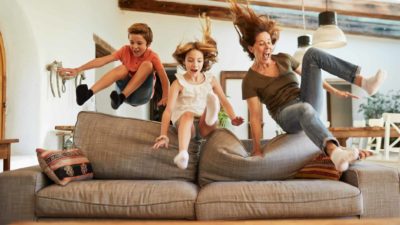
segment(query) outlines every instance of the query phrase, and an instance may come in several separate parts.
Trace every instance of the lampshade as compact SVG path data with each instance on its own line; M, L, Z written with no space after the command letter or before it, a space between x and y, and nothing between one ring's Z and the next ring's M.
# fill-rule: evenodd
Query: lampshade
M315 32L313 36L313 46L320 48L337 48L345 46L347 42L346 38L343 32L337 25L336 12L330 11L326 11L319 14L319 28Z
M299 62L302 63L302 60L305 53L310 46L311 48L311 36L309 35L302 35L297 38L298 42L298 48L294 54L293 57L294 58Z

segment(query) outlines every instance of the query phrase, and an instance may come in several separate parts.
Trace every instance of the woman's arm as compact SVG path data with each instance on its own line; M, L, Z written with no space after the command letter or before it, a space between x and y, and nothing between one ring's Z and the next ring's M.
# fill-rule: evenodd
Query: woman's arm
M247 99L247 103L249 111L250 124L252 137L253 141L253 150L252 155L259 156L257 155L261 156L262 155L260 142L261 138L261 116L262 118L261 111L261 104L259 98L256 96Z
M73 77L78 75L79 73L89 69L101 67L102 66L113 61L115 61L118 59L112 54L102 57L98 58L96 58L86 63L79 67L75 68L61 68L57 71L60 73L65 75L66 76L71 76Z
M338 96L341 97L347 98L350 97L357 99L359 98L358 96L354 95L351 93L347 91L343 91L335 88L328 83L329 82L323 81L323 88L330 93Z
M172 85L169 93L167 105L162 115L161 128L160 136L156 139L156 142L153 147L154 149L158 149L160 147L164 147L168 148L168 144L169 140L167 135L169 126L170 123L172 110L175 106L178 95L182 88L179 84L178 81L174 81Z

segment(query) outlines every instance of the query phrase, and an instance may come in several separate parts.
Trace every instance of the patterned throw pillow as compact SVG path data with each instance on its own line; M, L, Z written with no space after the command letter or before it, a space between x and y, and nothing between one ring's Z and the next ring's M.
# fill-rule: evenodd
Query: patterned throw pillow
M65 185L71 181L76 180L82 180L89 179L93 178L93 172L91 164L87 158L80 149L56 150L46 150L40 148L36 149L39 164L43 172L52 180L57 184L61 185Z
M335 167L335 166L329 157L322 153L312 160L301 169L298 172L295 176L295 178L306 179L320 179L339 180L342 174L342 173L338 171Z

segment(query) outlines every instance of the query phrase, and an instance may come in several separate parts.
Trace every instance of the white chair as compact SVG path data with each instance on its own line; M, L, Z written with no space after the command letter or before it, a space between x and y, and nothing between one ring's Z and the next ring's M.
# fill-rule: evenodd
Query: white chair
M388 160L389 158L389 153L391 152L395 152L399 153L398 157L400 161L400 156L399 148L395 148L395 146L400 140L400 136L395 138L395 140L391 143L390 144L391 129L394 128L399 134L400 132L400 113L383 113L383 118L385 122L385 128L384 147L385 159Z
M368 150L372 150L377 154L379 153L381 149L382 139L381 137L369 137L367 141L367 144L366 149ZM383 127L384 125L384 119L382 118L378 119L369 119L368 122L368 126L373 127ZM373 148L375 149L372 149Z
M366 141L366 138L352 138L352 146L357 148L360 149L364 149L364 145ZM353 123L353 127L365 127L366 125L366 121L364 120L354 120Z

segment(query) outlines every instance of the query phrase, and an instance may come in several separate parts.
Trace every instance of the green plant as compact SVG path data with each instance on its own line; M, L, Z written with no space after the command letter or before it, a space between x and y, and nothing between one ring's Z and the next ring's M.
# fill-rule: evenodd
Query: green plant
M363 113L366 120L374 118L381 118L383 113L387 112L388 113L400 113L400 90L394 91L395 90L391 90L386 94L378 93L372 96L367 98L367 103L364 103L360 104L360 107L358 111Z
M228 115L224 110L222 107L218 114L219 127L226 128L228 126L229 122L229 120L230 120Z

